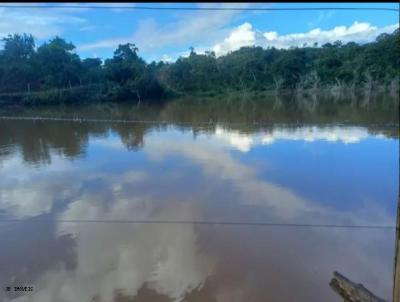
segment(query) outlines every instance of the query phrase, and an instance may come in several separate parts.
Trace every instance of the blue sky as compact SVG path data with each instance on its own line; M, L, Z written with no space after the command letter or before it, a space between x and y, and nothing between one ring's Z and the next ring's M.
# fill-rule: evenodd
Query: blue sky
M206 50L214 50L218 56L247 45L256 45L264 47L273 46L280 48L316 43L321 44L339 39L345 42L352 41L362 43L374 40L380 33L391 32L398 27L398 12L388 11L298 11L179 11L120 10L114 6L140 6L233 7L243 8L255 6L270 7L377 7L398 8L398 4L394 3L275 3L253 4L247 3L229 4L197 3L147 4L122 3L98 4L102 6L108 5L110 9L76 8L68 8L67 5L88 5L86 4L60 3L58 8L0 8L0 37L13 33L31 33L36 37L39 44L58 35L74 43L77 47L76 51L83 57L110 57L118 44L130 42L137 44L141 56L148 61L157 60L174 61L177 57L187 55L190 46L200 53Z

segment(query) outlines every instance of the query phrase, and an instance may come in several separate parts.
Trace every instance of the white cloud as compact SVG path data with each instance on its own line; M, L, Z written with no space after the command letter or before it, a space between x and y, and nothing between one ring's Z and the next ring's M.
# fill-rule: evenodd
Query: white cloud
M253 136L252 135L242 134L237 131L227 131L220 127L217 127L215 132L215 136L216 138L220 138L230 143L230 145L243 152L248 152L251 148L254 142Z
M97 295L101 301L114 301L116 290L122 289L125 296L134 297L144 285L177 302L182 301L186 294L196 288L200 288L212 270L213 261L199 253L197 249L197 238L194 226L186 225L170 225L161 227L157 224L119 225L80 224L58 223L55 234L60 235L68 234L73 237L76 244L77 267L72 271L59 267L44 273L35 283L36 290L29 298L30 302L57 301L71 302L76 301L90 301ZM149 197L150 194L140 194L133 185L136 182L146 180L145 174L126 169L125 173L113 176L107 173L92 175L83 174L81 180L97 182L103 180L101 192L87 185L76 198L71 197L67 208L57 217L62 220L88 219L101 220L130 220L134 219L145 220L201 220L202 210L199 203L187 200L183 202L162 202L158 199ZM56 193L47 194L39 190L36 195L55 197Z
M230 24L232 20L240 15L242 11L212 11L186 12L175 16L177 20L164 24L160 24L153 19L149 18L139 21L138 29L130 36L99 40L99 41L78 46L80 50L85 50L105 48L116 48L120 43L134 42L140 49L145 51L161 49L165 47L173 47L180 46L187 47L207 42L212 44L221 39L227 32L226 26ZM224 3L213 5L216 7L230 7L245 8L252 4L241 3L241 4Z
M44 9L22 9L10 8L0 8L0 38L14 33L29 33L40 39L45 39L53 36L62 34L66 27L87 25L87 21L86 19L62 12L60 8L52 11Z
M61 274L64 284L57 285L62 289L80 288L73 296L65 295L63 289L57 294L53 291L45 292L52 301L88 301L97 294L103 301L112 301L115 289L124 288L124 295L135 296L140 288L145 284L175 301L181 301L185 294L194 288L201 286L208 274L209 264L196 251L196 237L193 226L186 226L172 225L164 228L157 225L142 225L115 227L106 226L103 230L96 225L87 225L82 228L78 225L59 224L59 234L73 234L76 239L79 266L72 275ZM178 220L182 219L197 220L200 213L198 205L194 203L168 203L168 207L164 208L158 201L133 196L134 192L131 187L131 183L122 184L122 189L117 192L112 193L106 187L106 194L100 195L94 192L87 192L78 200L70 204L67 210L61 215L60 219L83 219L128 220L133 218L147 220L169 220L171 216ZM94 256L92 250L99 248L103 252ZM111 193L113 200L112 204L108 204ZM120 184L117 177L114 184ZM45 283L50 282L44 278ZM92 276L89 281L88 275Z
M14 155L3 162L1 167L2 177L0 184L0 208L8 217L15 218L27 218L50 212L55 203L69 198L75 194L80 186L78 182L71 181L67 187L64 183L71 178L72 165L64 160L54 156L51 164L40 170L27 166L18 151ZM49 174L52 181L48 181Z
M263 38L261 33L253 30L253 26L247 22L232 30L232 31L228 37L221 43L216 44L213 49L217 56L228 53L227 52L239 49L240 47L261 44Z
M258 179L254 168L238 161L232 156L214 135L210 136L198 136L196 141L191 141L190 135L179 138L175 138L173 141L155 136L149 136L144 151L151 160L158 160L165 159L170 154L178 154L184 158L188 159L193 163L200 166L206 176L219 181L227 181L232 183L236 194L239 198L238 202L243 205L260 207L269 209L268 215L276 216L285 219L292 219L307 212L316 211L320 213L326 211L317 206L312 206L304 199L298 196L289 189L275 184L271 182Z
M369 23L363 22L354 22L350 27L342 26L338 26L330 30L322 30L319 28L314 29L306 33L298 33L280 36L279 35L269 40L266 34L265 36L267 41L265 45L281 48L287 48L291 46L301 46L306 43L309 45L317 42L319 45L340 40L345 43L353 41L359 43L363 43L373 41L380 33L392 33L398 26L398 24L391 25L380 28L373 26Z
M275 130L270 134L265 135L261 138L262 143L266 143L270 144L277 140L303 140L307 142L313 142L319 140L323 140L329 142L340 142L346 144L357 143L371 136L366 129L350 127L352 128L333 127L321 128L313 126L315 127L307 127L299 128L292 130ZM375 137L381 138L381 136L377 136Z
M166 62L168 63L173 61L172 57L166 54L164 54L161 59L161 61Z
M36 6L31 8L24 8L12 7L19 5L14 3L4 3L7 7L0 8L0 38L15 33L30 33L39 39L47 39L62 34L68 29L74 27L81 31L92 31L96 29L96 26L89 24L88 20L78 14L84 13L92 9L87 6L103 6L112 8L108 11L117 12L129 11L117 7L132 7L136 5L135 3L66 3L52 4L58 8L50 8L42 7L47 3L25 3L24 6Z
M391 33L400 26L395 24L379 28L367 22L359 22L355 21L350 27L342 26L338 26L328 30L324 30L316 28L304 33L294 33L280 36L278 32L273 31L262 33L258 30L254 30L250 23L245 23L232 30L228 37L223 40L223 42L215 44L213 48L217 56L223 55L227 53L238 49L244 46L254 46L284 48L288 48L293 46L302 47L306 42L309 46L315 43L322 45L329 42L331 43L340 40L345 43L353 41L353 42L362 43L373 41L380 33Z
M244 134L237 131L228 130L221 127L217 127L215 133L215 138L228 142L230 146L244 153L250 151L252 147L262 144L263 145L272 144L280 140L286 140L312 142L320 140L330 142L338 142L346 144L358 143L370 137L373 137L379 139L385 139L385 135L373 135L369 134L368 130L360 127L341 127L337 126L333 127L314 127L303 127L292 129L278 128L274 128L271 132L259 133Z
M234 148L245 150L251 147L252 143L263 144L263 139L272 137L265 133L259 133L247 140L246 135L233 132L224 138L224 131L219 130L219 134L197 134L195 142L189 133L180 137L176 137L172 140L168 137L164 137L154 132L148 133L144 151L151 161L162 161L172 154L177 155L188 160L201 168L206 178L213 179L213 183L220 189L220 185L227 182L231 184L237 200L231 200L243 206L250 206L255 207L262 211L267 208L269 213L265 213L265 220L276 221L277 217L281 221L306 221L310 223L339 223L347 224L350 220L359 225L373 224L392 225L394 218L383 209L379 215L377 210L362 213L363 209L370 210L371 205L360 206L359 215L355 215L354 211L335 210L323 204L305 198L299 195L289 187L259 177L255 166L244 163L231 154L223 141L227 140ZM351 143L369 136L368 131L362 128L344 127L341 132L335 131L336 127L329 127L322 129L310 127L306 127L291 131L277 131L276 137L305 140L321 139L338 142L339 138ZM243 215L241 219L245 219Z

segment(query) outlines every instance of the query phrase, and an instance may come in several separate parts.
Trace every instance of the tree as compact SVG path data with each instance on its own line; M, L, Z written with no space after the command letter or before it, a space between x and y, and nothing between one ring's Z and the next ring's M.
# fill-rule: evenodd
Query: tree
M1 39L4 44L3 50L0 51L0 91L5 91L9 92L16 91L29 91L31 88L30 84L34 81L35 77L34 71L30 63L30 61L35 52L35 45L33 36L25 34L22 35L14 34Z
M36 56L34 58L34 66L39 71L42 81L42 88L49 88L54 87L59 88L65 88L80 85L82 81L81 76L81 62L79 56L73 52L75 46L71 43L66 42L66 41L58 36L47 43L45 43L38 48Z
M400 32L398 29L391 34L380 34L374 42L361 44L351 42L344 44L340 41L325 44L320 47L315 43L287 49L266 48L251 46L243 47L219 57L212 51L207 51L203 54L197 54L192 46L188 57L181 57L174 63L153 62L148 64L138 55L139 50L134 43L121 44L114 52L113 57L104 61L98 58L87 58L82 60L75 52L75 46L59 37L47 41L36 49L33 36L26 34L14 34L1 39L3 47L0 51L0 92L12 92L53 91L62 88L67 91L76 91L75 87L84 87L88 84L102 84L102 88L93 92L79 92L72 97L71 93L64 96L51 94L47 98L37 97L40 101L56 99L60 101L100 100L127 101L131 100L138 103L142 101L153 102L164 98L170 94L201 94L209 95L233 90L238 92L277 89L290 89L340 86L355 87L382 85L391 89L398 86L400 75ZM20 101L24 100L25 96L15 99Z
M104 82L104 70L102 64L102 60L98 58L87 58L82 61L81 66L82 74L81 78L83 83L88 84L99 83Z
M30 59L34 53L35 44L33 36L25 34L22 35L16 34L10 35L0 40L4 43L3 51L2 49L1 54L6 59L16 61L26 61Z

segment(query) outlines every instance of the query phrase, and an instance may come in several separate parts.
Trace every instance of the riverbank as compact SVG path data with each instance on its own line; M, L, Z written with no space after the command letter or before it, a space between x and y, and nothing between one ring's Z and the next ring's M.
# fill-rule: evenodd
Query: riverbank
M262 94L258 96L249 96L245 97L235 94L213 97L198 97L188 96L172 99L164 103L144 103L140 106L129 102L118 103L114 102L54 104L36 106L12 105L0 107L0 116L7 116L82 119L123 120L166 122L180 121L189 124L197 125L221 123L245 124L251 127L260 127L266 123L323 123L399 125L399 97L393 96L387 93L357 94L353 96L343 93L338 95L320 92L312 94L300 93Z
M25 93L0 93L0 106L30 106L53 105L90 104L113 103L125 103L138 106L145 104L163 104L180 99L200 100L205 99L218 101L239 102L253 99L289 98L296 100L304 98L320 98L329 99L334 102L345 100L353 101L362 99L366 102L370 102L373 99L385 95L395 100L399 98L399 90L398 86L387 86L382 84L378 84L368 87L331 86L327 87L303 89L304 88L291 89L269 90L238 90L228 89L216 91L216 90L187 93L177 93L169 92L163 98L151 99L142 99L138 96L128 99L114 99L107 94L104 85L98 84L92 84L94 85L80 86L69 89L53 89L44 91Z

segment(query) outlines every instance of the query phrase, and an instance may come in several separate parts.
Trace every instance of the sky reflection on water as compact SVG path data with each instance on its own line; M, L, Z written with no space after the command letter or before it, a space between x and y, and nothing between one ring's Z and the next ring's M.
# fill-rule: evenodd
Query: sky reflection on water
M398 178L398 138L386 135L386 130L357 126L284 126L264 128L252 131L217 127L200 131L175 127L146 127L138 125L95 125L55 122L49 123L1 121L3 127L11 130L2 132L0 148L0 215L2 219L24 219L19 222L2 222L0 237L2 248L0 252L0 282L1 286L34 285L34 292L23 295L1 293L0 298L5 301L61 301L264 301L266 297L272 301L339 301L328 285L334 269L365 285L376 294L389 300L391 296L394 241L394 229L365 229L168 224L89 223L61 222L71 220L123 220L265 222L289 224L316 224L394 226Z

